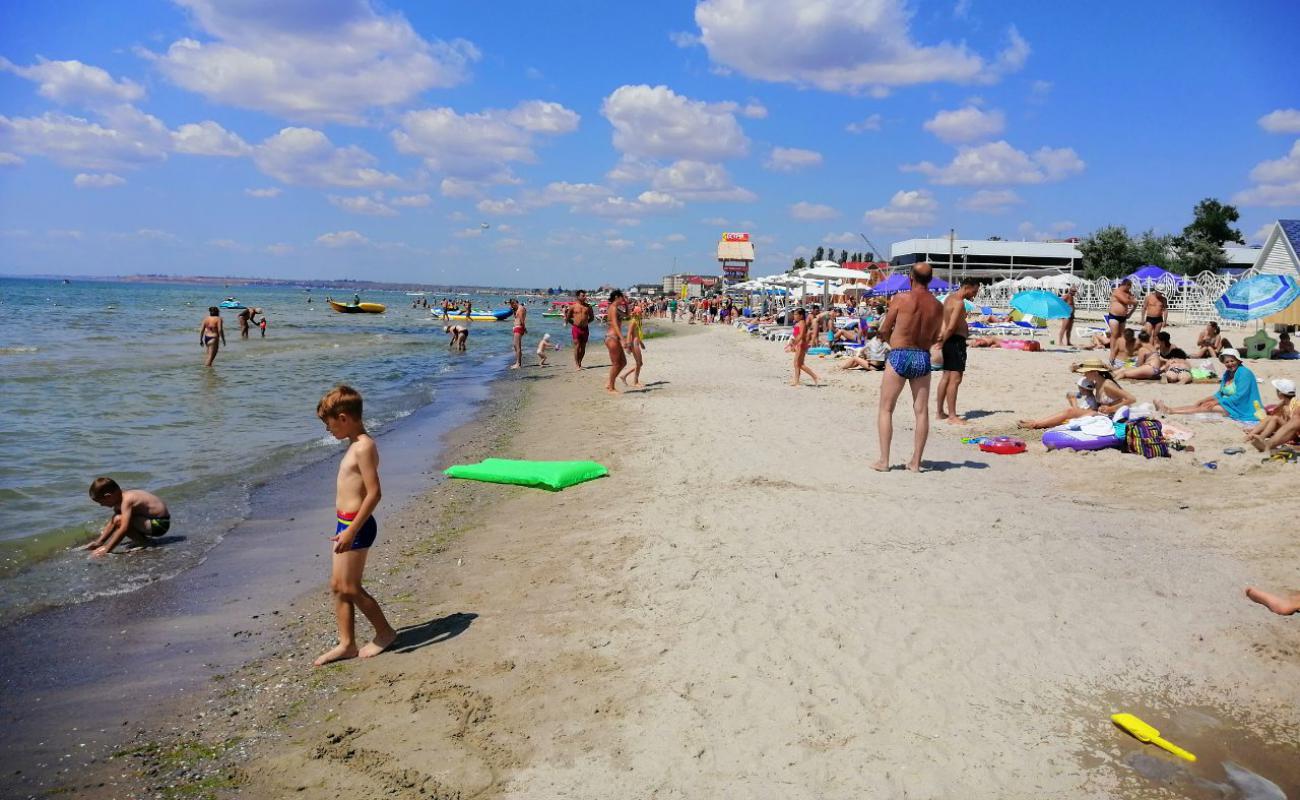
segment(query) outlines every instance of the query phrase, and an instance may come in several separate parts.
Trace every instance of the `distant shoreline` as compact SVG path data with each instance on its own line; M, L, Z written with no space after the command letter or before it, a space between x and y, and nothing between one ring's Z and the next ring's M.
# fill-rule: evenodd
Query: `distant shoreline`
M91 282L150 283L188 285L209 285L257 287L343 288L394 291L429 291L437 293L452 293L465 291L489 294L544 294L546 290L534 288L380 282L349 279L332 280L322 279L289 279L228 276L193 276L154 274L99 276L60 274L21 275L0 274L0 278L18 280L73 280Z

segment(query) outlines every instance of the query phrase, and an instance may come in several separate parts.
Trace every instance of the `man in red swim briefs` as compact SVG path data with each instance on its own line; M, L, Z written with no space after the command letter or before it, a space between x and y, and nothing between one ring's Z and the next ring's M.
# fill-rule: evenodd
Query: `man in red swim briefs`
M580 290L575 293L575 299L565 310L565 322L571 326L571 332L574 345L574 357L575 369L581 370L589 335L589 326L594 316L594 309L587 301L587 292Z
M514 312L513 347L515 362L510 368L517 369L522 366L522 340L527 331L526 326L527 308L512 297L508 302Z

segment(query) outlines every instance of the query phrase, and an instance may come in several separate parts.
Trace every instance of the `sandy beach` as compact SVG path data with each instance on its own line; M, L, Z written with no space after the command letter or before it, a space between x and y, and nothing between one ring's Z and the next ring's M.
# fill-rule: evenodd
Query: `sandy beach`
M1300 787L1300 626L1245 600L1247 584L1279 589L1300 584L1296 466L1221 453L1242 438L1233 423L1184 419L1197 451L1151 461L1113 451L1046 453L1033 436L1024 456L989 456L960 436L1011 432L1018 418L1060 408L1078 352L973 351L959 406L973 418L968 430L937 425L927 450L928 474L872 473L879 374L838 371L830 358L810 360L828 386L789 388L789 358L780 347L728 328L661 324L674 334L648 343L644 391L605 398L603 352L580 374L564 366L525 370L476 423L453 437L450 461L495 456L543 459L595 458L610 467L610 477L558 493L464 482L444 482L389 521L368 572L403 636L391 655L313 670L309 661L333 636L324 582L264 644L265 657L215 682L210 695L179 711L171 730L143 733L100 777L76 787L88 796L116 796L173 785L245 797L872 797L947 798L1270 797L1248 787L1253 772L1295 797ZM1190 765L1122 734L1108 719L1118 710L1138 714L1200 758ZM1191 401L1214 388L1128 382L1140 400ZM897 418L894 463L910 456L911 405L903 400ZM1293 365L1251 362L1261 380L1288 374Z

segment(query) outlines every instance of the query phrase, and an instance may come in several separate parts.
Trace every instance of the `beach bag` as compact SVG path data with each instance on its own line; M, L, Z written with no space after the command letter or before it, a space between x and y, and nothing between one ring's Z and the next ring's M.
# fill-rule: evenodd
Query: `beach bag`
M1164 437L1161 423L1154 419L1141 419L1128 422L1125 437L1125 452L1139 454L1148 459L1159 457L1166 458L1170 457L1170 450Z

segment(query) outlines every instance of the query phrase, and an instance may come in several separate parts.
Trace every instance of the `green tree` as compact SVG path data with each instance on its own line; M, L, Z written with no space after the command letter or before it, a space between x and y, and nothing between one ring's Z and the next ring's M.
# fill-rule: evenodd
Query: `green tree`
M812 260L814 263L818 261L825 260L825 248L821 246L818 246L813 256Z
M798 257L794 259L794 261L790 271L793 272L807 268L807 260L803 257Z
M1235 206L1222 204L1214 198L1206 198L1199 202L1194 209L1194 219L1183 231L1183 237L1187 239L1199 239L1220 247L1228 241L1244 244L1244 240L1240 231L1230 226L1239 220L1239 214Z
M1227 265L1227 260L1221 245L1200 236L1184 236L1178 238L1177 250L1178 254L1179 271L1185 274L1197 274L1204 271L1215 271Z
M1147 230L1135 238L1130 239L1130 258L1136 268L1149 264L1153 264L1171 272L1180 273L1185 272L1179 258L1181 238L1170 235L1158 235L1152 230Z
M1138 266L1135 259L1131 241L1124 226L1107 226L1091 233L1082 239L1077 245L1082 257L1085 274L1088 278L1108 277L1112 278L1127 274Z
M845 263L848 259L848 254L847 250L841 249L840 256L838 260L841 265Z

